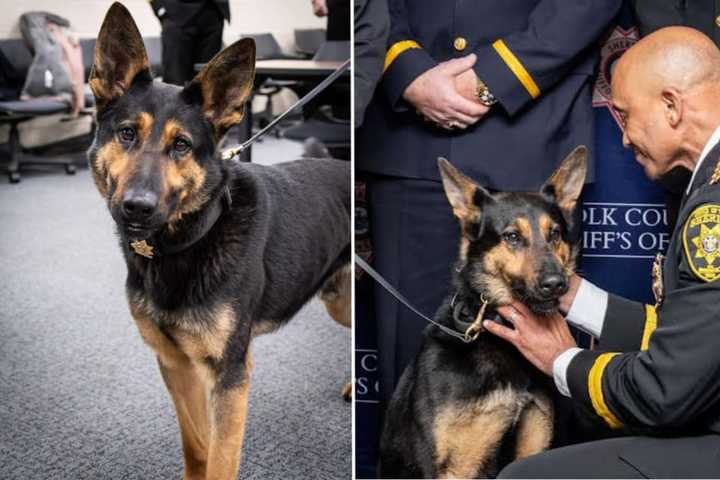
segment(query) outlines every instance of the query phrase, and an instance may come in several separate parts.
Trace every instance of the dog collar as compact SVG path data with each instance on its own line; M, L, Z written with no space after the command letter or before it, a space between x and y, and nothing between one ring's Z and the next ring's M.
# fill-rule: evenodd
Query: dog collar
M156 236L152 236L148 239L131 241L129 245L135 254L151 259L160 256L178 253L190 247L204 237L212 228L216 223L224 211L229 210L232 203L232 198L230 192L229 187L225 186L222 192L210 206L209 210L199 219L197 224L193 228L193 232L182 241L177 243L162 240Z
M474 315L473 310L466 301L458 300L458 292L456 292L451 302L451 306L454 327L458 332L464 335L467 342L475 341L485 329L482 325L483 320L488 320L503 324L502 318L496 313L493 315L486 315L493 312L493 310L488 311L489 302L485 298L484 294L480 294L480 306Z

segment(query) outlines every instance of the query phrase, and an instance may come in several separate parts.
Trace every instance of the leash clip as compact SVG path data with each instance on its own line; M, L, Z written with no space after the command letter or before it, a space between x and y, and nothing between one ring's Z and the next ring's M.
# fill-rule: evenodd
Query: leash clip
M484 330L482 326L483 317L486 310L489 302L485 298L482 292L480 297L482 304L479 310L475 320L466 330L464 333L464 342L469 343L475 341Z

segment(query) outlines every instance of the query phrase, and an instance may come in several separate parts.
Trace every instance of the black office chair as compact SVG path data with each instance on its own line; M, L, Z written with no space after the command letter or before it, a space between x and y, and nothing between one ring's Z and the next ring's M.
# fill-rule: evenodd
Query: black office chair
M321 46L326 40L326 30L322 29L295 29L294 33L296 50L298 54L302 55L306 58L312 58Z
M284 88L290 88L296 85L297 82L289 80L280 80L268 79L261 85L253 93L267 98L264 111L257 114L253 115L253 122L255 127L259 129L263 128L273 120L273 97L278 94ZM294 60L303 59L304 57L297 55L288 54L283 51L273 34L269 33L252 34L242 35L241 38L254 38L256 47L256 60ZM275 130L277 136L279 136L278 130Z
M282 130L282 136L289 139L300 141L313 137L324 143L334 157L349 160L351 143L350 108L350 89L349 82L333 85L306 106L303 114L305 121L297 125ZM320 61L346 61L350 56L350 42L345 41L341 42L326 42L318 48L313 60Z

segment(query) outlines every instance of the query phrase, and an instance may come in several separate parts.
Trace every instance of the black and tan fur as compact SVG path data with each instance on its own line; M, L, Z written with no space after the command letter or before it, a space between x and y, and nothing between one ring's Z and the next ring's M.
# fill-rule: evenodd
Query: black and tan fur
M126 287L130 310L144 341L155 351L163 379L175 405L182 441L186 479L236 479L245 426L251 368L250 342L254 336L278 329L318 292L333 319L350 327L349 243L350 239L350 175L348 162L325 159L306 159L270 167L222 161L216 146L228 128L240 121L254 82L255 48L253 40L240 40L219 53L185 89L153 81L141 36L127 9L117 3L110 8L98 37L90 83L97 102L97 134L88 155L94 179L117 225L120 243L128 268ZM129 244L143 239L158 249L152 259L137 254Z
M552 440L554 411L549 392L549 380L522 357L512 345L484 331L475 341L467 344L431 325L426 330L420 351L402 375L386 412L381 444L380 474L384 478L493 478L508 462L545 450ZM434 317L437 322L458 330L452 312L468 312L471 320L479 310L482 297L489 302L488 311L516 300L525 303L539 315L557 312L559 297L567 291L567 282L574 270L577 246L569 240L573 213L585 179L587 150L580 146L569 155L539 193L490 193L441 158L439 165L445 191L462 231L459 256L454 273L454 291L444 302Z

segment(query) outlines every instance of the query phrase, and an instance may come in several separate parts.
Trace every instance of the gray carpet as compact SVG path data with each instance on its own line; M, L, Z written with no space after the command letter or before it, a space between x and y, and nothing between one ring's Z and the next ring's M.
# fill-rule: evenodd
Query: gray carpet
M0 180L0 405L0 479L172 479L182 477L182 455L174 411L150 350L141 342L124 299L125 268L113 230L113 223L86 169L68 177L60 168L36 172L24 171L22 184L10 185L4 175ZM350 331L332 322L318 302L313 300L283 331L259 338L253 348L255 365L240 478L351 478L351 408L338 395L350 372ZM255 161L262 163L287 159L301 151L299 145L270 139L255 148Z

